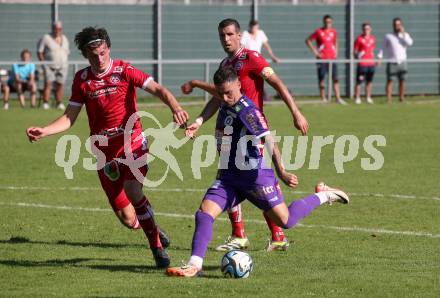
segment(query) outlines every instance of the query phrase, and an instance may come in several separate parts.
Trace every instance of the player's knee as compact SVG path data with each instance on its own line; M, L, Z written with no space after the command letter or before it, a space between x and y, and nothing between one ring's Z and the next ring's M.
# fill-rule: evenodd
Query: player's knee
M124 186L124 190L127 196L131 202L136 202L142 199L144 195L142 191L142 184L141 184L135 180L136 181L125 181Z

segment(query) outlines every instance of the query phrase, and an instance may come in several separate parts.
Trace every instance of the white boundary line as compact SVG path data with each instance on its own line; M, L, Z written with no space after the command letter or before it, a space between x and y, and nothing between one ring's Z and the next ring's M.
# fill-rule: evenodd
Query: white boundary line
M440 234L429 233L425 232L407 231L399 231L383 229L366 228L358 227L344 227L324 225L309 225L299 224L295 227L311 228L320 229L326 229L338 231L361 232L367 233L388 234L393 235L414 236L430 238L440 238ZM52 205L29 203L17 202L19 203L1 202L0 200L0 205L7 206L20 207L37 208L52 209L74 211L99 212L112 212L112 209L95 208L81 207L77 207L62 205ZM160 216L178 218L193 219L194 215L171 213L155 212L156 215ZM250 222L260 224L266 224L266 222L262 220L247 219L247 222ZM229 219L224 218L219 218L216 220L227 221Z
M19 191L34 190L59 191L90 191L103 190L99 187L51 187L29 186L0 186L0 190L15 190ZM348 193L353 196L366 197L372 197L385 198L385 197L401 199L420 199L440 201L440 197L417 196L415 195L391 194L371 193ZM148 188L145 192L205 192L207 189L199 188ZM312 192L289 190L289 192L293 193L302 194L308 194Z

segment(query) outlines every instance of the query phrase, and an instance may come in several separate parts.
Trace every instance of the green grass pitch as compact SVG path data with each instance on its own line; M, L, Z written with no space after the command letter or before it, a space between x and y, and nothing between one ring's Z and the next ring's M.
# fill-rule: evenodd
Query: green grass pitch
M379 148L385 159L384 167L377 171L363 171L359 159L369 156L362 150L354 160L345 164L345 173L337 174L333 163L334 145L323 147L319 170L308 170L310 151L308 147L305 166L296 172L301 182L296 192L283 187L285 200L289 202L311 192L315 183L322 180L331 185L341 186L351 194L351 205L321 206L297 228L285 232L293 244L288 252L265 253L263 249L269 236L260 211L246 202L244 206L246 229L251 242L250 254L254 261L254 272L248 280L232 280L223 278L218 267L222 254L214 251L214 247L224 241L231 230L223 215L215 224L214 238L206 257L204 277L193 279L167 278L162 270L155 269L142 231L130 231L121 225L111 211L95 172L82 169L82 158L89 157L82 144L80 161L73 169L74 179L66 180L62 169L55 164L54 153L59 135L31 145L23 134L28 125L47 123L58 115L59 111L21 110L14 106L10 111L0 111L0 144L2 157L0 166L0 297L46 297L50 296L91 297L312 297L438 297L440 280L440 161L440 102L422 103L403 103L350 106L322 105L303 105L302 109L310 124L310 135L356 135L362 141L367 135L380 134L386 136L387 146ZM158 189L145 189L156 211L158 223L171 235L172 243L169 251L173 265L179 265L188 258L194 225L192 217L206 189L215 177L215 165L202 170L202 180L193 179L189 160L194 143L189 142L178 150L170 149L179 162L184 178L182 182L172 172ZM279 135L298 135L283 104L265 108L271 126ZM84 110L75 125L68 133L78 135L83 144L89 133ZM165 125L171 119L167 108L141 108L152 113ZM148 177L158 177L163 173L164 164L153 160ZM203 134L212 134L214 121L209 121L202 129ZM188 107L191 116L195 117L202 107Z

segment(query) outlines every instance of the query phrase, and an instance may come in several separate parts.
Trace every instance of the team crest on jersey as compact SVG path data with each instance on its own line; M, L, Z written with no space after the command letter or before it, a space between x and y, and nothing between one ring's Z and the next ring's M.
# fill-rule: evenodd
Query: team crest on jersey
M87 69L85 69L81 74L81 78L82 80L86 80L88 72L87 73Z
M237 112L241 111L243 108L244 107L240 104L238 104L234 106L234 110Z
M243 62L239 61L235 64L234 68L236 71L240 71L243 67Z
M119 83L120 81L120 75L118 74L114 74L110 77L110 81L115 84Z
M231 115L227 115L229 116L225 117L224 124L226 126L231 126L233 122L234 119L233 118Z
M122 73L123 71L123 66L115 66L113 72L116 73Z

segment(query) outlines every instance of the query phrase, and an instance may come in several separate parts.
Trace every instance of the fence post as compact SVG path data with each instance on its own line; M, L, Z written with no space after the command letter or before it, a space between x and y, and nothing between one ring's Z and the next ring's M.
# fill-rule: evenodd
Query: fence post
M354 19L355 21L354 12L355 0L350 0L350 4L349 2L350 8L350 24L349 31L350 29L349 47L350 63L349 68L350 66L349 73L349 95L351 100L354 96L354 51L353 47L354 43Z
M258 20L259 15L258 10L258 0L253 0L252 3L252 18L250 19L257 20Z
M210 80L210 64L209 62L205 62L205 75L204 73L205 79L204 77L205 82L209 82ZM208 103L210 94L209 93L205 91L204 94L204 99L206 103L207 101Z
M332 93L333 81L332 71L333 67L333 61L330 61L328 64L328 87L327 85L328 91L328 102L331 102Z
M162 5L161 0L156 0L155 3L155 18L156 24L155 29L155 59L157 60L156 73L157 80L159 84L162 84Z
M52 23L54 23L58 21L59 19L58 2L57 0L53 0L52 3Z

